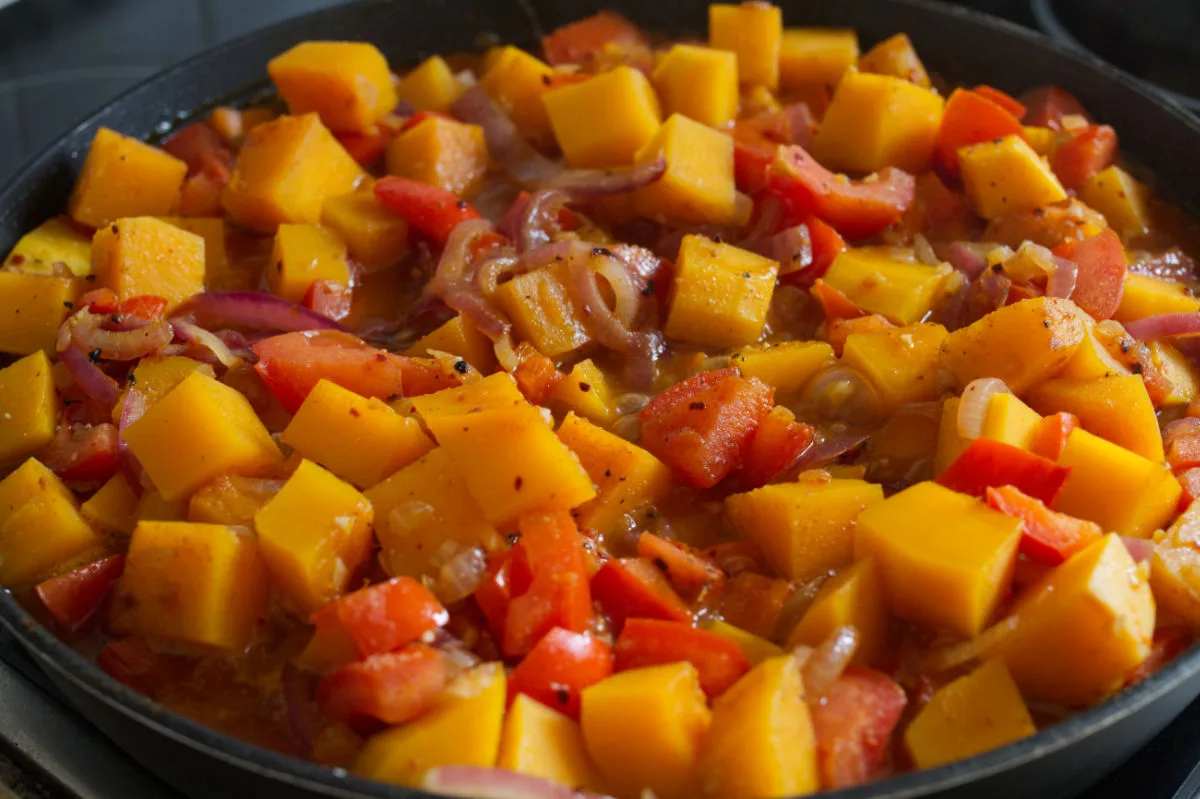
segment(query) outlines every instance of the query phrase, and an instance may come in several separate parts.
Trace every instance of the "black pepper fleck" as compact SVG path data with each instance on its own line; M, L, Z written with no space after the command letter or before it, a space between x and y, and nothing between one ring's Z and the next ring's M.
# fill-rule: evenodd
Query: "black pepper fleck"
M581 381L579 384L579 389L583 392L589 392L591 389L591 384Z
M463 210L467 209L468 205L466 201L460 200L456 203L458 209Z
M361 412L356 408L349 408L349 414L353 417L357 418L361 416Z
M98 362L101 358L101 349L97 348L88 353L88 357L91 362L94 363Z
M461 374L467 374L469 371L469 366L466 361L461 359L455 362L454 367L455 371Z
M520 490L523 485L523 477L519 475L515 477L514 484L514 490Z
M689 409L694 410L704 410L706 407L705 402L696 401L689 403Z
M602 256L613 257L613 253L609 249L602 247L594 247L591 251L591 256Z

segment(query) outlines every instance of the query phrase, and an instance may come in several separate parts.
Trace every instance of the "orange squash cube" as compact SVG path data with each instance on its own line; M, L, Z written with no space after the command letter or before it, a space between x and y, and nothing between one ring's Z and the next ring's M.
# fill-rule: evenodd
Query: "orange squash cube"
M589 358L575 364L567 375L554 386L547 398L546 404L557 413L575 413L597 424L608 424L616 419L615 390L605 372Z
M230 278L230 267L224 219L217 217L160 217L160 220L193 234L200 236L204 241L205 269L205 285L210 290L221 290L225 288L222 282Z
M321 214L321 224L339 234L345 243L350 256L368 272L378 271L394 265L404 257L408 250L408 225L406 221L380 204L371 192L358 191L331 197L324 202Z
M44 352L38 351L0 370L0 465L11 465L25 460L49 443L54 437L58 421L59 403L52 378L50 362Z
M480 80L480 86L510 117L524 137L537 141L548 139L552 133L547 105L542 102L554 70L546 63L516 47L505 46L498 49L485 64L486 68Z
M277 481L228 475L224 475L200 488L189 500L187 508L187 521L249 527L253 528L255 516L278 491L279 485Z
M565 268L550 267L527 272L501 284L495 295L496 300L512 322L514 332L519 339L530 343L540 352L552 358L557 358L573 352L590 341L582 320L566 289L567 273Z
M850 334L845 341L842 362L863 374L874 388L883 408L891 412L904 404L936 400L942 393L936 381L942 345L947 335L946 329L940 324L925 323Z
M330 130L354 132L368 129L396 107L397 98L386 59L373 45L363 42L305 41L270 60L266 69L293 116L315 111Z
M427 357L435 351L448 353L462 358L480 372L486 374L492 372L496 364L496 359L493 343L468 320L461 315L457 315L436 329L417 340L405 354L411 357Z
M0 585L9 588L20 588L48 577L65 566L73 565L100 551L103 542L80 513L77 500L60 479L32 457L0 483Z
M721 127L733 121L737 115L739 100L737 62L736 55L727 51L687 44L676 44L657 61L652 78L666 114L681 114L705 125Z
M346 245L337 233L330 229L314 225L282 224L277 230L272 251L265 274L267 284L275 295L292 302L301 302L314 281L325 280L345 286L351 284Z
M199 236L152 217L119 218L98 230L92 242L92 262L97 286L112 289L120 300L143 295L161 296L168 301L168 311L205 289L205 240Z
M138 521L137 516L138 499L134 494L124 476L119 473L108 480L95 494L82 504L80 509L85 519L101 532L126 536L131 535Z
M417 111L431 111L447 113L462 94L464 90L443 58L435 55L427 59L404 76L397 87L397 94L399 99L409 103Z
M778 263L751 252L690 233L682 241L676 265L676 271L664 333L668 336L695 344L728 347L754 343L761 337L777 276Z
M658 98L645 75L629 66L621 66L583 81L545 91L543 98L555 137L569 165L576 168L605 168L632 165L638 151L652 138L659 127L661 114ZM601 113L605 114L602 121L597 117Z
M739 5L713 4L709 5L709 45L715 48L736 53L740 83L763 86L773 91L779 84L780 59L782 36L782 13L780 8L765 2L745 2Z
M780 60L780 81L783 88L802 90L810 87L824 89L832 93L845 73L856 64L859 56L857 33L853 29L789 28L782 32Z
M542 778L576 790L603 792L603 784L587 753L580 725L572 719L546 706L524 694L517 694L505 719L497 763L498 767Z
M1032 388L1028 395L1029 404L1040 413L1048 415L1059 412L1067 412L1075 415L1084 429L1157 463L1165 459L1162 437L1154 406L1141 376L1129 374L1082 381L1053 379Z
M68 212L72 219L90 227L99 228L120 218L169 214L185 178L187 166L184 162L157 148L102 127L97 130L68 203Z
M728 134L713 129L680 114L673 114L637 153L634 160L638 164L649 164L661 157L666 160L666 171L659 179L637 191L634 196L635 207L640 214L659 221L670 221L677 224L727 224L735 221L738 213L733 173L733 140Z
M412 407L428 424L433 417L454 416L478 413L485 410L503 409L528 404L512 376L505 372L498 372L471 383L411 398Z
M888 615L877 568L871 558L859 560L842 570L825 582L811 604L789 636L788 647L792 648L801 644L816 648L842 626L853 625L859 633L859 642L852 662L868 667L874 665L883 652L887 635Z
M385 157L387 173L434 185L461 196L468 196L478 188L488 168L488 151L482 127L439 117L424 119L388 142Z
M55 263L62 263L72 274L82 277L91 273L91 237L62 216L51 218L22 236L4 260L3 266L14 267L25 274L53 274Z

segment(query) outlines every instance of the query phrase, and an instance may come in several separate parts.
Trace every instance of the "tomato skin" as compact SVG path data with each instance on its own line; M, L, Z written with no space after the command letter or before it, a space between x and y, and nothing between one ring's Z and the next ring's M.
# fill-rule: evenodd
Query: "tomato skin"
M374 188L375 196L380 202L405 219L416 229L440 247L445 245L454 229L460 222L482 218L475 209L448 190L414 180L387 175L376 182Z
M1013 486L1049 506L1053 504L1070 472L1070 468L1061 466L1048 459L1005 443L988 439L979 438L974 440L943 472L936 480L939 485L985 500L988 487Z
M1065 90L1056 86L1041 86L1028 90L1022 94L1020 100L1026 107L1026 113L1022 120L1024 125L1049 127L1054 130L1060 130L1063 116L1070 115L1087 115L1084 107L1075 97Z
M1065 412L1061 412L1045 417L1037 423L1029 448L1031 452L1054 461L1060 457L1070 433L1079 426L1079 420L1075 415Z
M54 439L38 456L43 463L65 481L72 483L97 483L105 481L115 474L119 467L119 434L116 426L110 423L92 425L64 421L59 427Z
M817 746L817 755L822 789L834 789L863 784L877 776L891 741L891 736L907 703L907 697L903 689L884 674L864 668L851 666L834 684L822 703L810 708Z
M234 157L221 136L215 129L204 123L194 123L183 128L163 142L162 149L186 163L189 175L204 174L223 185L229 180Z
M123 572L125 561L125 555L113 555L44 581L36 586L36 594L61 628L69 633L81 628L91 619Z
M120 303L117 309L117 313L152 320L163 319L168 303L166 299L156 295L139 295L127 299Z
M593 615L591 590L589 586L582 537L570 513L561 512L550 514L530 514L519 519L520 543L529 567L530 577L528 589L510 600L505 617L502 649L507 656L526 655L548 631L557 626L578 634L587 630Z
M834 228L815 216L810 216L803 223L808 227L812 252L813 262L806 271L813 278L821 278L829 268L836 256L847 249L846 242Z
M523 357L513 374L519 389L528 401L536 405L543 404L553 389L566 375L558 370L553 361L542 353L534 352Z
M764 485L790 466L813 442L815 431L812 426L797 421L791 411L781 406L776 406L766 416L758 427L751 441L749 449L743 462L741 476L745 488L755 488Z
M667 582L661 571L648 561L635 558L622 558L607 561L592 578L591 589L596 601L611 620L614 629L619 631L629 618L648 618L687 623L692 618L689 609Z
M387 724L399 724L414 718L433 707L447 680L445 660L441 652L421 644L411 644L399 651L373 654L363 660L342 666L323 676L317 686L315 697L320 711L332 721L349 723L353 726L368 726L373 719Z
M959 173L958 148L1011 135L1023 135L1023 130L1018 117L988 97L976 91L956 89L947 101L935 147L935 160L940 174L957 181Z
M601 11L591 16L581 19L559 28L542 38L542 49L548 63L555 66L565 64L589 65L596 57L599 52L610 46L623 50L649 47L649 41L642 31L622 16L610 11Z
M352 303L352 293L350 287L330 280L323 279L314 281L309 287L302 301L302 305L334 321L340 321L350 314Z
M342 596L313 614L311 621L316 629L306 654L324 662L352 660L398 649L412 643L426 633L446 624L450 615L429 590L411 577L399 577L362 588Z
M711 559L693 550L681 542L669 541L646 531L640 535L637 542L638 557L649 562L665 574L669 582L689 601L694 601L708 590L718 589L726 580L724 572L713 563Z
M497 641L503 641L505 624L511 598L528 592L532 577L523 548L519 542L506 551L494 553L490 556L484 579L473 593L474 600L486 619L489 627Z
M1119 307L1123 295L1125 278L1128 268L1124 248L1119 237L1110 228L1095 236L1083 240L1066 242L1053 248L1052 252L1058 256L1075 262L1078 267L1077 283L1071 298L1078 306L1098 321L1110 319Z
M1024 104L1006 93L990 86L981 84L972 90L977 94L989 100L1002 108L1018 120L1022 119L1026 114L1027 110Z
M508 684L510 704L517 694L524 694L578 721L580 710L580 693L586 688L613 674L613 653L609 645L587 633L579 633L556 627L547 632L511 673Z
M1106 125L1092 125L1057 144L1051 157L1051 167L1065 188L1078 191L1092 175L1106 168L1112 164L1116 155L1118 144L1116 131L1111 127Z
M720 696L752 667L747 657L734 641L712 632L695 628L685 623L632 617L625 624L615 646L615 671L621 671L685 661L693 664L697 668L701 688L710 699Z
M1012 517L1020 519L1022 523L1022 537L1019 551L1030 559L1053 566L1062 563L1072 555L1102 537L1103 531L1094 523L1050 510L1045 504L1010 485L998 487L988 487L986 491L986 501L990 507Z

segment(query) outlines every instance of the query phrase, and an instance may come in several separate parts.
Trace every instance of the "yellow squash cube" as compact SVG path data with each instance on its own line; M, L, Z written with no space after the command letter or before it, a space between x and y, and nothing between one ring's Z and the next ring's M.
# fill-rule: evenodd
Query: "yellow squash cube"
M1016 684L1001 660L989 660L972 672L940 688L912 721L904 735L904 743L917 768L931 768L980 754L1035 734L1037 730Z
M557 358L572 352L590 341L581 317L565 288L568 278L566 269L550 267L525 273L501 284L494 297L512 323L515 334L519 339L530 343L540 352L552 358Z
M119 218L164 215L170 212L185 178L187 166L184 162L157 148L102 127L97 130L68 203L68 212L72 219L89 227L100 228Z
M254 527L254 517L278 491L279 485L276 481L230 475L224 475L200 488L190 499L187 506L187 517L188 521Z
M1024 694L1030 698L1068 707L1090 705L1117 690L1149 653L1155 624L1156 608L1151 589L1118 536L1110 534L1076 554L1029 589L1016 608L1017 622L1011 634L1003 638L996 649Z
M228 526L174 522L141 522L130 540L124 572L115 588L110 607L109 622L112 632L238 653L254 638L260 618L266 615L269 584L255 537Z
M1079 190L1079 196L1086 204L1103 215L1110 226L1125 239L1133 238L1145 234L1149 229L1152 221L1149 205L1149 192L1147 188L1117 165L1110 166L1092 175Z
M281 453L244 395L200 372L194 372L125 429L123 437L153 483L168 501L185 499L203 484L224 473L252 476L269 472L281 465Z
M779 85L780 58L782 34L782 12L778 7L764 2L745 2L740 5L714 4L709 5L709 43L712 47L733 52L737 57L737 71L741 83L762 86L774 90Z
M848 565L854 557L855 520L864 509L883 500L882 487L864 481L832 479L828 481L806 481L768 485L746 493L733 495L726 500L726 508L730 518L742 537L758 544L773 568L790 580L806 581Z
M1129 374L1082 381L1053 379L1034 387L1028 394L1029 403L1040 413L1047 415L1066 411L1075 415L1084 429L1150 460L1162 462L1165 458L1161 433L1155 409L1141 376Z
M413 69L402 78L397 88L398 98L409 103L417 111L432 111L442 113L448 113L453 105L462 94L464 90L445 60L439 56L432 56Z
M1189 358L1183 355L1180 350L1164 341L1153 341L1148 343L1152 361L1160 373L1171 385L1170 391L1161 399L1160 404L1164 407L1188 403L1200 395L1200 374Z
M11 589L23 587L46 578L63 567L74 565L89 555L98 554L103 543L80 512L77 501L60 479L35 459L30 459L0 482L0 586Z
M857 34L853 29L789 28L782 32L780 59L780 82L784 89L801 89L812 86L834 89L847 71L857 63L859 52Z
M415 180L445 189L457 195L468 196L478 188L488 167L488 151L482 127L439 117L434 117L420 122L399 134L388 143L385 155L386 169L389 174Z
M46 221L20 238L3 263L4 267L13 267L27 274L52 274L56 263L64 264L75 276L85 276L91 273L91 238L63 217L56 217Z
M503 409L528 404L512 376L505 372L498 372L473 382L429 394L411 398L412 408L428 423L432 417L465 415L487 410Z
M480 85L513 121L522 135L527 138L539 141L549 138L551 131L551 121L548 115L548 104L543 104L543 97L554 71L549 65L518 48L505 45L494 54L480 80ZM591 114L595 109L587 109Z
M350 273L346 245L337 233L328 228L304 224L281 224L277 230L271 255L265 274L266 281L272 293L291 302L300 303L314 281L325 280L345 286L350 285Z
M47 353L53 353L59 327L69 314L79 293L78 284L72 279L20 273L0 270L0 352L21 356L28 355L40 350Z
M815 736L798 664L790 655L768 659L757 666L714 701L711 726L700 757L699 789L702 795L733 799L751 799L800 795L818 790L819 784Z
M59 404L51 373L51 364L44 352L38 351L0 370L0 464L14 464L34 454L53 439L56 431Z
M298 116L285 116L257 126L248 133L222 198L225 209L236 221L253 228L269 231L284 223L318 224L325 199L352 191L364 175L362 170L314 113Z
M667 336L695 344L722 347L732 347L753 343L761 337L778 272L778 263L748 251L695 234L688 234L681 242L667 320L664 330Z
M167 299L168 311L205 289L205 240L199 236L152 217L119 218L97 231L92 241L92 264L97 286L112 289L120 300L142 295L153 295Z
M201 237L204 241L205 271L206 288L210 290L221 290L223 281L231 280L230 262L226 238L226 231L224 219L217 217L158 217L159 220Z
M131 535L137 523L138 500L123 475L119 473L108 480L95 494L82 504L80 509L85 519L101 532L126 536Z
M1040 415L1012 394L999 393L992 396L985 410L980 437L998 441L1027 450L1037 425L1041 419Z
M375 518L371 503L361 493L311 461L304 460L281 489L253 518L263 559L275 583L296 608L308 615L344 592L357 571L365 562L373 545L372 524Z
M732 122L737 116L739 98L738 87L737 57L733 53L695 45L677 44L657 61L652 77L665 114L681 114L705 125L720 127Z
M944 100L932 91L896 77L849 71L838 85L813 143L813 154L829 169L871 174L891 165L910 172L919 172L929 168L943 111Z
M817 341L787 341L776 344L741 349L730 356L730 365L737 367L743 377L758 379L775 389L777 397L794 395L801 391L813 376L837 360L833 349L828 343Z
M854 655L854 663L868 667L874 665L883 652L887 637L888 616L877 567L871 558L857 561L826 581L788 638L789 649L801 644L816 648L842 626L851 625L859 632L859 643Z
M701 746L711 722L711 715L694 666L685 662L646 668L639 668L620 673L582 690L581 723L588 751L608 786L619 796L639 796L645 788L662 799L686 799L694 794L692 786ZM636 717L638 724L628 723Z
M1130 271L1126 276L1121 302L1113 318L1121 322L1128 322L1152 316L1176 313L1194 313L1200 310L1200 300L1186 285L1179 281L1154 277Z
M366 130L394 109L398 101L387 62L377 48L367 42L307 41L295 46L272 59L267 66L268 73L293 116L315 111L330 130L354 132Z
M454 317L436 329L417 340L405 354L411 357L427 357L434 351L455 355L467 361L472 367L485 374L489 373L497 366L493 342L460 314Z
M628 66L621 66L580 82L559 87L545 92L543 98L555 137L569 165L575 168L604 168L633 165L635 154L652 138L659 127L661 116L658 98L648 80L642 73Z
M1041 157L1018 135L1010 135L995 141L989 141L961 148L958 153L966 193L973 202L980 216L987 219L1033 211L1067 199L1067 194L1046 161Z
M843 352L843 363L863 374L875 389L882 407L889 411L909 403L937 400L941 393L936 378L942 345L948 333L941 324L916 324L904 327L850 334L846 339Z
M926 89L930 88L931 84L928 74L920 60L908 35L903 33L898 33L878 43L859 59L858 68L863 72L894 76Z
M1056 510L1099 523L1105 530L1129 536L1147 537L1170 520L1175 512L1182 490L1178 482L1165 464L1150 460L1078 427L1070 435L1058 462L1072 469L1054 506Z
M669 469L649 452L569 412L558 431L558 437L578 458L596 488L596 497L578 508L574 514L580 528L596 530L603 534L612 535L627 531L646 521L645 513L659 501L670 487L673 479Z
M902 325L914 324L925 318L939 298L946 278L951 272L949 267L937 267L897 260L887 247L859 247L846 250L835 257L823 279L831 286L844 294L856 305L865 311L882 315L894 323Z
M408 251L408 225L406 221L379 203L372 193L359 191L331 197L326 200L321 211L321 224L337 233L345 243L350 256L368 272L377 271L395 265Z
M1040 156L1048 157L1052 155L1058 136L1058 131L1042 126L1022 126L1022 135L1033 150Z
M728 135L677 113L672 115L637 153L635 159L638 164L652 163L660 157L667 161L666 172L657 180L636 192L634 198L636 210L644 216L663 222L669 221L676 224L726 224L734 222L738 212L736 206L736 190L733 177L733 139Z
M977 635L990 620L998 603L1010 586L1017 546L1021 535L1021 521L994 511L975 498L955 492L931 482L921 482L865 509L858 517L855 548L858 557L875 557L888 605L894 615L932 628L949 630L963 636Z
M1056 373L1056 377L1077 380L1090 380L1111 376L1132 374L1125 364L1118 360L1096 333L1094 326L1087 325L1084 340L1076 352L1063 368Z
M602 782L587 752L580 725L572 719L523 694L517 694L505 719L497 762L497 767L542 778L574 790L603 792Z
M1166 541L1156 544L1151 561L1150 584L1157 608L1183 621L1193 629L1200 629L1200 598L1195 587L1200 586L1200 551L1190 546L1168 546Z
M574 366L567 376L556 384L548 396L547 404L558 413L574 413L598 424L608 424L616 419L615 392L606 375L591 359L585 359Z

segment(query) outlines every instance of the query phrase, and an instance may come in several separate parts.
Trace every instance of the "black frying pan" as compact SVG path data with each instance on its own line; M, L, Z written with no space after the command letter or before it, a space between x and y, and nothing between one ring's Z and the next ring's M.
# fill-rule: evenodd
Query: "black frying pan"
M483 32L507 41L531 45L540 33L605 7L618 9L649 29L678 34L704 32L707 0L408 0L401 2L378 0L312 14L244 37L159 74L98 111L32 161L0 194L0 252L8 251L20 234L61 211L95 129L102 124L132 135L153 138L216 103L244 101L266 89L265 64L273 56L304 39L366 40L378 45L395 65L411 65L431 53L471 49ZM1101 62L1055 47L1037 35L995 19L922 0L782 1L789 25L835 25L856 27L866 45L898 31L908 32L929 68L958 83L987 83L1013 92L1052 81L1075 93L1090 110L1121 133L1122 149L1159 175L1163 191L1186 206L1200 208L1200 126L1171 103L1148 93L1134 80ZM176 716L106 676L32 620L7 593L0 591L0 620L85 716L148 768L188 795L276 797L331 796L415 797L428 795L368 781L255 747ZM1085 788L1145 744L1200 693L1200 651L1192 650L1138 686L1039 735L967 761L836 794L837 799L897 799L922 796L968 799L1069 796Z

